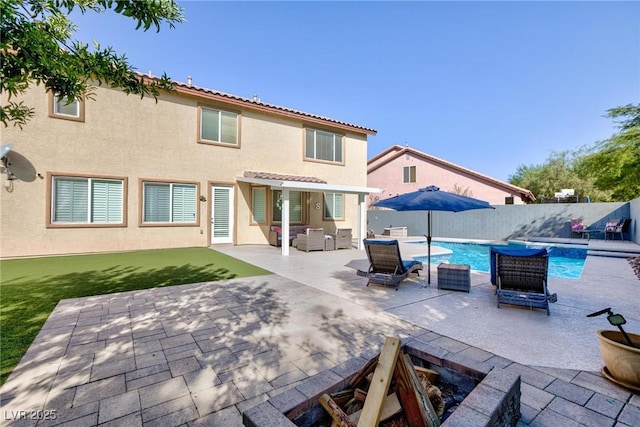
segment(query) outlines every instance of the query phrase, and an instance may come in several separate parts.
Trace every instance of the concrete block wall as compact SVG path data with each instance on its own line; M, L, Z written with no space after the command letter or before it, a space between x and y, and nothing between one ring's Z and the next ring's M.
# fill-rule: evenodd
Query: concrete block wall
M629 202L630 208L630 218L632 218L631 231L630 229L631 234L631 238L636 244L640 244L640 227L639 223L640 219L640 198L637 198Z
M640 198L629 202L598 203L546 204L522 205L503 205L490 209L475 210L456 213L446 212L432 212L432 237L464 238L494 240L504 240L531 237L571 237L570 218L582 218L584 223L594 228L602 229L609 218L633 218L631 238L638 244L637 222L640 217ZM400 212L374 209L368 211L368 228L380 235L386 226L407 226L408 235L419 236L427 234L427 211Z

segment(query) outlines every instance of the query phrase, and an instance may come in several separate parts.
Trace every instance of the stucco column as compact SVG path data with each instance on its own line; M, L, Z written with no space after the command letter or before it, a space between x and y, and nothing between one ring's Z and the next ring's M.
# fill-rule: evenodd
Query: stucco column
M359 204L358 209L359 216L357 234L357 249L364 250L364 245L363 240L366 235L367 217L367 212L364 193L360 193L358 196L358 200Z
M289 208L289 204L290 190L287 188L283 188L282 193L282 233L281 248L281 252L283 256L289 256L289 225L290 221Z

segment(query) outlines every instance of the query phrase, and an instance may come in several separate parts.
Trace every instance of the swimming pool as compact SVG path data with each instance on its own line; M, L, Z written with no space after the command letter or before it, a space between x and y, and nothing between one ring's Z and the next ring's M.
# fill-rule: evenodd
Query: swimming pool
M489 272L490 268L489 263L489 252L491 246L514 248L534 248L546 247L549 253L549 277L554 278L565 278L576 279L580 277L586 257L586 249L546 246L528 246L524 244L510 243L507 245L499 245L471 243L465 243L438 241L432 241L432 248L436 246L451 250L451 254L431 255L431 261L432 265L436 265L440 263L465 264L469 264L471 269L483 272ZM427 262L427 256L422 256L414 258L422 262ZM426 245L426 242L416 242L416 244Z

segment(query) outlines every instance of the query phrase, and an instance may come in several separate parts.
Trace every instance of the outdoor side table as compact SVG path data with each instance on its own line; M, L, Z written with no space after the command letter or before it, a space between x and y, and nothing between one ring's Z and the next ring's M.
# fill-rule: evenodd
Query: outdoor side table
M397 237L407 237L407 227L387 227L389 228L384 228L382 235L384 236Z
M325 238L324 249L326 251L331 251L335 249L335 240L332 238Z
M470 266L467 264L452 264L440 263L437 268L438 289L459 291L470 292Z

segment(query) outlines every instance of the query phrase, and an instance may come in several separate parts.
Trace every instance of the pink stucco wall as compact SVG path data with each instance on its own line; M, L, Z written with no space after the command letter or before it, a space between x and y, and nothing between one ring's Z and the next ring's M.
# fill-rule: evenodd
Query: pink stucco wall
M505 205L505 197L514 196L514 204L524 204L518 193L511 193L495 184L489 181L485 181L474 175L445 165L430 161L408 152L396 158L388 161L395 153L380 159L369 165L368 186L381 188L385 190L382 194L376 195L383 199L400 194L413 191L431 185L437 185L441 190L453 192L467 191L465 195L486 201L493 205ZM416 166L416 183L403 183L403 169L407 166ZM375 169L375 165L383 165Z

